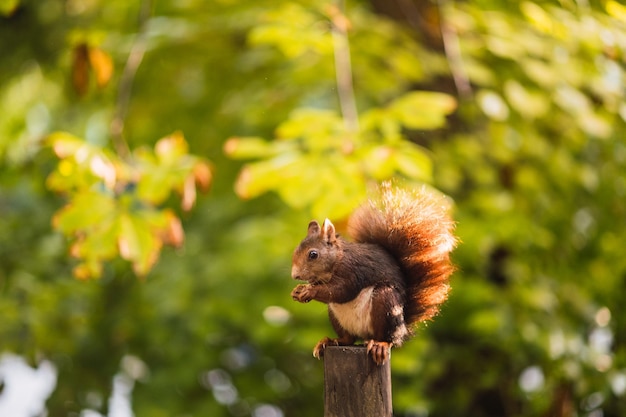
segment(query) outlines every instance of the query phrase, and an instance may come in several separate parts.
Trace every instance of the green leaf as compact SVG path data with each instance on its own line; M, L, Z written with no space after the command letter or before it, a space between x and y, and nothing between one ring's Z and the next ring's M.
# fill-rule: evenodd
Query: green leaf
M1 14L5 16L10 16L13 14L20 4L20 0L0 0L0 14Z
M307 150L314 151L322 151L331 148L340 148L340 137L347 135L343 119L334 111L317 109L305 108L294 111L287 120L280 124L276 130L276 134L279 139L301 139Z
M526 118L534 119L543 116L548 112L550 105L549 98L544 94L540 92L531 92L516 81L508 80L504 86L504 90L507 100L516 111Z
M235 184L236 193L242 198L248 199L253 198L278 187L281 182L289 179L284 176L284 169L291 167L297 164L298 158L297 154L284 154L269 160L265 160L248 164L243 168L238 177Z
M47 141L53 149L56 155L60 158L65 158L76 155L80 149L84 147L86 144L84 140L76 136L66 132L54 132L48 136Z
M394 157L395 155L395 150L393 147L385 145L374 145L364 149L359 153L359 157L361 160L366 173L373 178L380 181L391 177L395 171L396 166Z
M111 216L102 223L98 224L98 227L93 229L82 235L78 239L71 248L71 254L76 257L88 260L91 259L100 261L112 258L117 255L117 239L119 232L119 223L118 218Z
M253 27L248 36L248 40L251 45L272 45L279 49L285 56L291 59L297 59L306 54L310 56L311 52L322 55L332 55L332 38L330 32L325 25L320 23L324 21L321 14L317 13L313 9L294 3L289 3L272 10L264 15L264 19ZM294 42L295 37L299 40Z
M73 273L75 277L81 280L87 280L87 279L101 276L103 266L101 261L92 258L84 262L80 263L73 268Z
M444 93L418 91L408 93L393 102L389 107L389 112L401 123L408 128L412 129L429 130L440 128L444 126L446 122L445 116L451 113L456 107L456 102L454 98Z
M621 20L622 22L626 22L626 6L617 2L613 0L608 0L605 6L608 14L609 14L617 19Z
M237 159L266 158L276 154L275 144L259 137L233 137L228 139L224 145L224 151L230 158Z
M166 165L180 165L180 160L188 155L188 145L181 131L177 131L163 138L158 140L154 147L155 153L161 164Z
M55 228L68 235L87 230L97 229L103 225L108 223L108 219L115 215L116 207L114 200L110 195L97 192L84 192L76 194L65 207L55 214L53 218L53 224Z
M170 196L173 189L177 187L184 178L179 172L173 171L167 167L155 166L151 168L145 166L142 170L142 174L138 182L136 193L138 198L143 201L154 205L158 205L162 203Z
M57 170L49 177L49 185L58 191L65 192L82 189L89 187L97 181L104 183L109 189L113 189L118 178L118 167L120 163L114 155L101 148L91 145L82 139L65 132L56 132L48 136L47 142L60 160Z
M393 143L402 140L401 130L401 123L393 113L385 109L374 108L363 114L360 119L361 129L365 132L378 130L384 141L388 143ZM376 134L378 136L377 131Z
M396 165L398 171L408 178L416 181L431 182L433 168L432 161L425 151L421 148L409 142L405 142L394 154L394 158Z
M156 238L149 223L139 216L128 213L125 213L120 216L120 232L118 238L119 252L121 257L131 262L135 273L140 276L146 275L158 258L158 254L162 245L160 240Z
M312 203L312 212L315 217L321 219L326 217L336 219L344 219L361 203L366 199L366 185L365 178L357 160L347 158L339 164L329 164L319 181L324 183L323 189ZM341 177L341 181L336 180Z
M324 194L332 184L329 184L329 171L332 167L332 162L326 157L321 157L315 154L303 155L292 163L285 166L279 173L282 180L277 184L277 191L282 199L290 206L296 209L302 209L312 204Z

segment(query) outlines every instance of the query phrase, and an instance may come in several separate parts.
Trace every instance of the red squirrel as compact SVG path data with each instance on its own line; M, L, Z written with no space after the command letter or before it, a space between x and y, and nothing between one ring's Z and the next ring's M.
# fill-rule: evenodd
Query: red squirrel
M309 223L307 235L293 253L292 278L308 282L296 286L290 295L294 300L304 303L315 300L328 304L330 322L337 334L337 338L324 337L314 348L313 355L319 359L328 345L352 345L358 340L364 341L374 362L381 366L389 359L391 347L400 345L411 336L416 324L433 318L438 312L441 304L446 300L450 289L449 277L454 270L449 255L458 242L453 233L454 223L450 217L444 200L425 188L409 191L386 184L382 187L380 200L372 200L356 209L348 221L347 229L354 242L347 241L336 233L334 225L327 218L321 226L316 220Z

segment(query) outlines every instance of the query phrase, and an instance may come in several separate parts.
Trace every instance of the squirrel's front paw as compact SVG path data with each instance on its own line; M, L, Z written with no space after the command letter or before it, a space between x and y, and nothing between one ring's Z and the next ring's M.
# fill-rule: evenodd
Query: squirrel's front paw
M325 337L317 343L313 350L313 356L318 359L321 359L322 355L323 357L326 346L331 345L337 345L339 344L337 339L332 339L328 337Z
M307 303L313 299L313 294L311 290L312 286L309 284L298 284L291 293L292 298L296 301L303 303Z

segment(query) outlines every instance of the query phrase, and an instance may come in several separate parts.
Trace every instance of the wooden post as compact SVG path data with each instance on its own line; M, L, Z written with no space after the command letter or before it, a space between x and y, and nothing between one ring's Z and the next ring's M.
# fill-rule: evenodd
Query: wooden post
M324 417L366 417L370 416L383 417L392 417L392 403L391 374L389 361L380 366L376 365L368 354L364 346L327 346L324 352L325 397L324 410Z

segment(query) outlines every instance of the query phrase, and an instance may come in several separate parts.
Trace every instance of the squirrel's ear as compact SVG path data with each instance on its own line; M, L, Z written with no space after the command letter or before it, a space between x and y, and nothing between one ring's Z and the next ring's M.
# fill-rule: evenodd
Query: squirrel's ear
M310 222L308 226L308 231L307 236L315 235L319 235L320 231L320 226L318 222L314 220Z
M322 236L325 242L328 243L334 243L336 240L336 235L335 228L331 221L327 218L326 218L323 224L322 229Z

